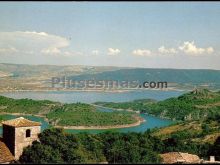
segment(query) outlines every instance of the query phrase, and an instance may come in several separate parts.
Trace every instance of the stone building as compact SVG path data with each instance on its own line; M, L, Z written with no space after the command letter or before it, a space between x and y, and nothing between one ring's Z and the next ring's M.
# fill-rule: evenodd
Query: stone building
M3 136L2 143L6 144L5 145L13 156L15 160L18 160L22 153L24 148L32 144L33 141L38 140L38 134L40 133L41 127L41 123L28 120L22 117L2 122L3 130ZM4 152L3 155L0 155L0 160L4 158L1 157L4 157ZM0 149L1 151L1 147Z

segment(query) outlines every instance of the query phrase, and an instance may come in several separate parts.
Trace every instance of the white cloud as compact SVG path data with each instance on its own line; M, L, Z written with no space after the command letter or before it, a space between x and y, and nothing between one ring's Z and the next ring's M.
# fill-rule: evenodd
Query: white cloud
M51 48L44 50L41 51L41 52L47 55L54 56L61 56L61 55L65 57L70 57L79 56L83 55L83 53L74 51L62 51L58 49L54 48L49 49Z
M23 33L34 35L32 34L44 36L48 36L48 34L44 32L40 32L32 31L26 31Z
M208 54L212 54L214 51L215 50L211 47L208 47L206 50Z
M65 51L61 54L63 54L63 56L68 57L78 56L82 56L84 54L82 52L72 51Z
M41 52L45 54L57 54L61 53L60 49L59 49L55 47L50 47L52 48L43 49Z
M151 56L152 54L150 50L144 49L136 49L138 50L134 50L133 53L132 51L133 55L140 56Z
M116 55L120 53L120 50L118 49L108 48L108 55Z
M99 51L97 50L93 50L92 53L94 55L99 55Z
M214 50L212 47L204 48L200 48L195 45L194 41L192 42L187 41L182 44L184 45L179 46L179 49L185 53L185 54L197 56L198 55L207 54L205 53L210 54L214 52Z
M7 47L9 48L0 48L0 53L14 53L19 52L16 48L12 47Z
M177 53L177 52L175 48L165 48L165 46L160 46L162 47L158 48L159 53L164 54L173 54Z
M12 48L17 52L24 53L31 52L36 54L40 53L44 54L57 55L61 55L66 51L62 51L62 49L67 47L69 46L69 42L66 38L59 36L50 34L43 32L27 31L21 32L23 31L17 31L13 32L0 32L0 53L7 49Z

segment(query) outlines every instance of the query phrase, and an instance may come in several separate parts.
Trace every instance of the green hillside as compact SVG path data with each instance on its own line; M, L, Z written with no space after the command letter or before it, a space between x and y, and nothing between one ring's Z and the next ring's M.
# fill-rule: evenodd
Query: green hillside
M215 116L220 113L220 92L212 92L206 89L197 89L190 92L182 95L176 98L170 98L163 101L156 102L151 100L152 101L146 100L137 100L132 102L116 103L112 103L100 102L96 103L96 104L108 107L122 109L130 109L141 112L150 114L164 118L167 118L175 120L197 120Z
M215 117L210 117L206 119L202 120L192 121L187 121L179 123L173 125L158 129L155 129L152 134L157 137L158 137L163 140L170 138L174 138L184 142L195 142L203 144L206 143L212 144L216 141L219 136L220 138L220 115L216 115Z
M40 101L29 99L14 99L0 96L0 120L8 120L6 113L12 114L15 113L25 114L40 115L48 119L49 123L55 126L93 126L115 126L127 124L132 124L138 121L137 116L132 113L124 112L115 112L111 113L98 111L95 106L88 104L81 103L65 104L44 100Z
M179 98L171 98L164 101L161 101L155 104L150 104L147 108L144 112L145 112L156 115L161 117L165 117L177 120L197 120L205 118L214 116L218 114L220 114L220 93L218 92L212 92L205 89L200 90L196 89L196 90L178 97Z
M117 103L111 102L95 102L94 104L105 107L113 108L114 109L118 109L131 110L143 112L149 104L156 103L156 100L150 99L140 99L136 100L128 102L121 102Z
M74 103L76 104L66 104L60 107L53 108L55 109L46 115L49 120L53 125L66 126L111 126L136 123L134 122L138 121L133 117L132 118L132 113L114 112L113 113L103 112L97 111L95 107L88 104L78 103Z
M15 99L9 98L2 96L0 96L0 113L2 112L11 113L15 113L32 114L44 114L49 113L54 106L60 106L61 104L62 103L54 102L46 100L39 101L30 99Z

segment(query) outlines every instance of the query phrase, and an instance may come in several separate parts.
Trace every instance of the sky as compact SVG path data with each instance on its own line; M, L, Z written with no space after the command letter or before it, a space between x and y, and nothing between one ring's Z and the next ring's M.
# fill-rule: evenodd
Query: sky
M131 67L158 68L203 69L215 69L220 70L220 2L0 2L0 63L33 64L68 65L112 66Z

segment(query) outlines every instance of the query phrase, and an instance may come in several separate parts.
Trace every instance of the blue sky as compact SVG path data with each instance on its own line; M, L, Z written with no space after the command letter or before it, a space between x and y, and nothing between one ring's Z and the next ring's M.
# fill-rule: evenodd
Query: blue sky
M11 63L42 64L69 65L117 66L161 68L197 68L220 69L220 52L219 48L220 38L220 2L0 2L0 63Z

